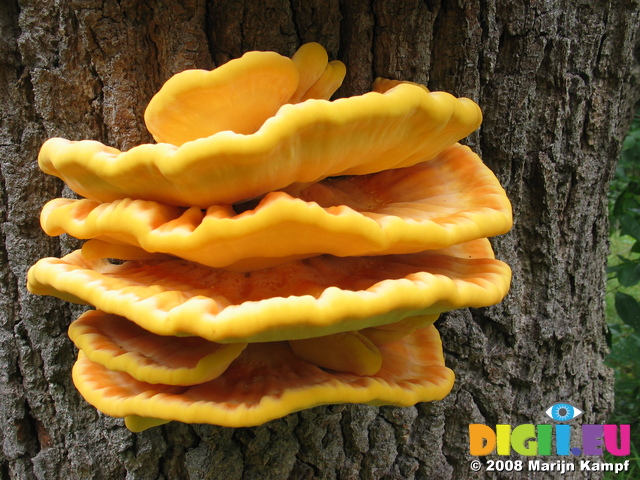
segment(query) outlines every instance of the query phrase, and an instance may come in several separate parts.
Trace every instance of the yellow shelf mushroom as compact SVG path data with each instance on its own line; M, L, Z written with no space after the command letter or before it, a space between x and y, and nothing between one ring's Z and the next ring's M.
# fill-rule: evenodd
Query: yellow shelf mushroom
M239 356L246 346L245 342L225 345L208 341L200 337L188 337L160 336L147 331L123 317L94 310L84 313L69 326L69 336L76 346L84 352L90 360L103 365L111 370L126 372L140 381L173 385L190 385L202 383L217 377Z
M298 86L299 73L291 59L281 56L274 52L248 52L242 58L233 60L212 71L202 70L186 70L171 77L151 100L144 114L146 126L157 142L173 144L179 146L189 141L208 136L227 130L243 135L255 133L267 119L275 115L279 108L288 101Z
M78 250L61 259L46 258L37 262L29 271L28 288L32 293L57 296L69 300L90 304L103 311L127 317L145 329L161 335L197 335L215 342L254 342L308 338L392 323L410 316L439 313L458 308L487 306L500 301L508 291L511 270L505 263L491 258L461 258L447 255L445 251L428 251L416 254L373 257L345 257L320 256L246 273L211 268L180 260L152 261L128 261L119 266L102 259L86 260Z
M508 231L512 223L510 203L494 175L468 147L453 145L432 160L410 167L361 176L340 177L309 185L294 197L284 192L270 192L252 209L237 213L231 205L214 205L204 211L197 207L181 208L150 201L125 199L107 203L90 200L55 199L44 206L41 217L42 228L49 235L69 234L79 239L98 239L104 242L91 244L94 256L135 259L130 251L114 245L122 243L142 248L146 252L166 253L209 266L239 270L249 270L325 253L340 256L356 256L419 252L428 249L439 249L478 238L497 235Z
M375 375L358 375L325 370L295 356L286 342L251 343L225 372L215 379L199 385L183 387L140 382L126 373L113 371L90 361L81 351L73 371L74 383L86 400L104 413L116 417L131 417L130 428L139 430L172 420L190 423L209 423L231 427L255 426L300 410L324 404L345 403L366 403L374 405L387 405L410 406L419 402L439 400L451 390L454 380L454 373L445 366L440 338L435 327L429 326L404 337L398 341L381 345L382 366Z
M157 142L180 146L186 142L209 136L222 131L229 131L245 135L255 133L267 119L275 115L283 104L296 103L312 98L328 100L342 82L346 71L344 65L338 61L328 62L328 56L323 47L316 43L309 43L302 46L291 59L272 52L248 52L240 58L232 60L214 70L186 70L171 77L151 100L145 112L145 124Z
M384 93L371 92L360 96L329 101L311 100L296 104L285 105L254 134L247 135L224 131L177 146L165 143L140 145L123 152L95 141L86 140L75 142L59 138L50 139L41 147L38 164L44 172L62 178L72 190L84 197L107 202L124 198L134 198L152 200L172 205L206 207L221 203L234 203L260 196L274 190L289 188L295 191L298 184L308 184L332 176L369 174L393 168L407 167L430 159L477 128L482 120L479 107L469 99L458 99L445 92L428 92L415 85L401 84Z
M289 340L289 345L294 355L315 365L331 370L352 373L358 375L375 375L380 369L382 365L382 354L376 345L368 338L360 332L354 331L350 332L343 332L330 335L297 340Z
M40 224L49 235L69 234L87 240L81 249L62 258L43 258L28 271L28 291L95 306L70 325L69 334L80 350L73 372L74 383L87 401L106 414L124 418L126 427L136 432L174 420L237 427L255 426L305 408L341 402L407 406L443 398L453 387L454 373L444 365L442 345L433 323L441 312L459 308L488 306L499 302L508 292L512 271L496 258L486 237L505 233L512 225L511 207L502 186L474 152L456 143L479 126L483 115L475 102L408 82L378 78L368 94L328 101L346 76L343 63L330 60L319 43L303 44L291 59L272 52L250 52L211 71L190 70L171 77L150 102L144 119L157 144L140 145L124 152L95 141L52 138L43 144L38 159L41 170L62 179L84 199L55 199L44 207Z
M329 100L342 83L346 73L346 66L341 62L336 60L329 62L327 52L319 43L311 42L301 46L293 56L292 60L300 72L300 78L298 87L287 103L297 103L311 99L322 99Z
M103 312L99 310L88 310L69 326L69 337L90 361L102 365L109 370L125 372L137 380L146 383L184 386L200 384L219 377L238 357L246 347L247 343L220 344L195 336L161 336L145 330L124 317ZM413 316L389 326L367 328L361 331L344 332L320 337L287 341L291 350L297 357L320 367L334 371L352 373L358 375L375 375L382 367L382 358L380 350L377 346L397 341L421 328L433 324L439 315Z

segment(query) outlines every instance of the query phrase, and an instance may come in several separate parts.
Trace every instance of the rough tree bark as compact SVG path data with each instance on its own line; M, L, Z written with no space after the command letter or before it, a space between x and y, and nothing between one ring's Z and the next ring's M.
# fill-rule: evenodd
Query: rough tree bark
M561 399L584 409L584 423L603 423L612 409L612 375L602 364L607 351L603 307L607 245L606 192L634 100L638 100L638 2L597 0L428 0L231 1L221 0L3 0L0 6L0 130L2 249L0 253L0 437L2 441L0 477L4 479L57 478L82 479L240 479L343 479L484 478L487 473L470 473L467 431L469 423L545 423L544 409ZM26 269L42 256L58 256L74 247L73 239L49 239L39 230L38 213L45 201L68 193L58 180L40 173L35 162L39 146L47 137L90 138L124 149L149 140L141 116L150 97L170 75L187 68L212 68L249 50L273 50L289 55L307 41L318 41L347 65L348 74L339 96L364 93L376 76L411 80L477 100L486 115L481 130L467 139L504 184L514 205L515 225L511 233L494 240L497 256L512 265L514 278L510 296L497 307L446 314L437 325L443 337L448 364L458 374L454 390L444 401L407 408L336 405L301 412L256 428L232 429L174 423L138 434L128 432L121 421L100 415L75 392L69 375L75 352L65 330L78 311L61 301L29 295L25 288Z

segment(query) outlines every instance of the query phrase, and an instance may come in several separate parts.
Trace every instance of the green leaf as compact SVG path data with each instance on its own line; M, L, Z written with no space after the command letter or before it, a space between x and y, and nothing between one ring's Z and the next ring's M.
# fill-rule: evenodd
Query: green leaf
M621 267L617 273L617 277L620 284L625 287L630 287L636 285L640 280L640 264L629 260L627 260Z
M640 240L640 222L634 217L627 213L622 213L619 218L622 233L630 236L637 240Z
M615 297L615 307L618 314L623 321L637 332L640 332L640 305L633 296L620 292L616 292Z
M616 265L612 266L608 266L606 270L607 273L610 274L615 274L614 277L618 277L617 276L618 273L622 267L622 265Z
M640 183L636 181L630 181L627 187L628 192L634 195L636 195L640 194ZM636 200L637 202L637 197Z
M626 215L631 217L637 219L638 215L631 214L640 207L640 196L636 193L634 193L634 189L638 188L636 182L632 182L623 187L613 203L612 212L612 223L622 222L622 217Z
M625 139L623 143L623 150L625 151L631 149L635 147L637 141L635 137L630 135L625 138Z

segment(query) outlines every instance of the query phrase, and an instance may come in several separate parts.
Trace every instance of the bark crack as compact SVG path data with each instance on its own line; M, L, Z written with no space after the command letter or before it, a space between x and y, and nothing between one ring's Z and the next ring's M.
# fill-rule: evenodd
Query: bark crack
M376 61L377 56L376 53L377 49L375 40L379 35L381 27L379 17L376 11L376 7L375 5L377 0L371 0L370 8L372 24L371 29L372 33L369 53L372 60L371 63L371 79L374 80L381 75L377 74L379 70Z
M299 23L299 13L296 9L295 4L294 5L295 0L289 0L289 10L291 13L291 17L292 23L294 30L295 35L298 41L299 46L302 42L302 34Z

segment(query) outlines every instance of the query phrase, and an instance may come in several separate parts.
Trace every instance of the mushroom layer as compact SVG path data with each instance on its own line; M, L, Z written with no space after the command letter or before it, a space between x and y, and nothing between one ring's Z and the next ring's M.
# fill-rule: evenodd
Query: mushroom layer
M42 147L39 156L39 165L44 172L60 177L75 192L87 198L108 202L124 198L133 198L153 200L172 205L206 207L222 203L235 203L287 187L296 190L296 184L316 182L326 177L340 175L362 175L389 169L411 166L430 159L477 128L482 120L479 107L469 99L458 99L445 92L429 92L415 85L400 84L383 93L372 92L359 96L332 101L312 100L281 107L276 115L268 119L256 133L248 135L225 131L176 146L168 144L142 145L125 152L88 140L73 142L59 138L49 139Z
M199 385L186 387L156 385L138 381L126 373L112 371L87 359L81 352L73 371L74 382L82 395L100 411L115 417L156 417L158 424L171 419L189 423L208 423L232 427L242 427L258 425L300 410L324 404L345 403L409 406L418 402L440 400L452 389L454 373L445 366L440 339L436 329L430 325L398 340L379 346L383 360L381 369L375 375L364 376L326 371L295 356L285 342L250 344L222 375L215 379Z
M289 346L296 356L318 366L335 371L352 373L358 375L374 375L380 370L382 363L382 354L375 344L368 338L360 332L342 332L325 336L289 341Z
M453 145L432 160L402 169L389 170L370 175L333 178L306 187L294 197L284 192L272 192L266 195L255 208L239 213L230 205L214 205L204 211L196 207L186 209L149 201L125 199L107 203L90 200L57 199L48 203L42 211L41 222L44 231L51 236L66 233L81 239L97 238L113 244L124 243L139 247L148 252L166 253L213 267L249 270L298 258L322 254L353 256L410 253L446 247L478 238L502 234L510 228L512 221L510 203L494 175L468 147ZM103 255L120 258L117 254L112 246Z
M329 62L326 50L319 43L311 42L301 46L291 59L300 72L300 77L298 87L287 103L296 103L312 99L322 99L329 100L342 83L346 74L346 67L342 62L335 60Z
M87 311L69 326L69 337L92 361L103 365L111 370L126 372L140 381L173 385L191 385L206 382L219 376L239 356L247 344L241 343L223 345L208 341L199 337L160 336L147 331L123 317L98 311Z
M272 52L248 52L240 58L232 60L213 70L186 70L171 77L151 100L145 112L145 123L157 142L179 145L226 130L241 134L254 134L267 119L275 115L281 106L287 103L296 103L311 98L328 99L341 84L345 74L345 66L339 61L328 62L328 56L323 47L316 43L309 43L302 46L291 59Z
M171 77L151 100L145 112L145 124L156 141L180 146L186 142L227 130L242 134L254 134L270 116L275 115L278 110L294 93L298 85L299 73L291 59L272 52L247 52L241 58L232 60L213 70L186 70Z
M203 383L221 375L246 347L245 343L223 344L208 341L200 337L162 336L145 330L124 317L103 312L99 310L89 310L82 315L69 326L69 337L90 361L104 366L109 370L125 372L137 380L148 383L185 386ZM408 318L391 326L365 328L361 331L345 332L300 340L291 340L287 343L297 357L320 367L338 372L346 372L358 375L374 375L381 369L382 357L378 345L395 342L419 329L434 323L438 315L428 315Z
M210 268L182 260L152 261L128 261L119 266L102 259L86 260L79 250L60 259L48 258L40 260L29 270L28 287L32 293L57 296L72 301L91 304L103 311L125 316L147 330L162 335L192 334L217 342L249 342L300 339L392 323L414 315L434 314L458 308L488 306L501 300L509 289L510 269L506 264L492 258L458 258L445 250L393 256L343 258L328 256L315 257L245 274ZM479 249L473 242L467 252Z

